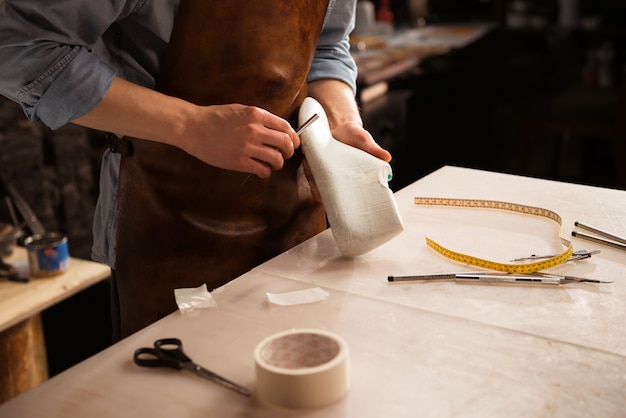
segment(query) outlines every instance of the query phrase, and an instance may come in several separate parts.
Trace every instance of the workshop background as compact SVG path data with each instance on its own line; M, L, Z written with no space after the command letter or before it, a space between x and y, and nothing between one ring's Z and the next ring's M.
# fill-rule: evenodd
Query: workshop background
M467 47L426 60L407 73L389 80L384 94L361 104L365 126L394 155L392 189L397 190L444 165L455 165L613 188L626 189L626 180L623 174L626 163L624 119L626 115L626 0L421 0L421 15L415 14L417 0L375 1L376 8L389 6L396 30L445 23L490 22L495 26L485 37ZM52 131L39 123L27 121L18 105L2 98L0 102L0 177L15 187L32 208L46 229L67 234L71 256L89 259L92 239L91 226L97 196L100 158L106 147L104 133L71 125ZM109 283L105 281L42 313L50 374L54 375L109 345L111 334L109 315ZM577 1L576 22L563 22L562 7L570 1ZM4 199L0 203L0 221L13 222ZM90 327L85 327L80 319L90 317Z

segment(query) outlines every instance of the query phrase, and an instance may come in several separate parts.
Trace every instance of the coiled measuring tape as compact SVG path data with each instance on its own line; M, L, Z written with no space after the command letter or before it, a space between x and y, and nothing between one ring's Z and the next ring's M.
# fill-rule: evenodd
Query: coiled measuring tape
M449 250L426 236L426 244L437 252L446 257L461 263L472 265L487 269L515 274L526 273L532 273L559 265L567 261L573 255L573 248L571 242L559 235L562 245L567 248L562 253L540 261L522 264L511 264L492 261L479 258ZM497 209L544 217L555 221L562 229L562 218L556 213L547 209L519 204L492 200L460 199L424 197L415 197L413 202L417 205L446 206L453 207L464 207L486 209Z

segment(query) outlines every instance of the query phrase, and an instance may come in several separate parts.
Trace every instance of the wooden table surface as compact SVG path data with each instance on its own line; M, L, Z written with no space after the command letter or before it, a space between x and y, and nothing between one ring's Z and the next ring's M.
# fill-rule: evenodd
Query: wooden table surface
M70 266L68 271L58 276L46 278L31 278L28 283L0 281L0 331L3 331L18 323L91 286L110 276L110 268L103 264L81 259L70 258ZM26 251L23 247L16 247L12 255L3 259L8 263L12 264L24 275L28 274Z

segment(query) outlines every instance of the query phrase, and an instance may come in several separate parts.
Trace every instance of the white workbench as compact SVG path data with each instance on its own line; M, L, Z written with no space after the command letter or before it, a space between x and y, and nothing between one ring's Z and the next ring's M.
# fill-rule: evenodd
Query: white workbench
M251 271L212 293L219 306L186 314L176 312L0 407L2 417L231 417L590 417L623 417L626 409L626 252L573 239L574 249L602 249L588 260L563 264L550 272L614 281L610 284L575 283L557 287L463 285L452 282L428 283L388 283L389 274L415 274L477 270L446 259L425 245L426 235L453 249L505 262L514 257L562 251L558 225L547 219L490 210L414 206L413 196L430 196L501 200L551 209L563 217L563 235L568 237L577 219L626 237L626 192L446 166L395 194L407 229L402 234L376 250L355 259L340 258L329 230ZM343 337L349 345L352 386L346 398L326 408L306 411L277 410L186 373L171 370L140 368L132 363L133 351L162 337L179 337L186 351L196 362L251 389L256 388L252 352L262 339L274 333L294 328L326 329ZM330 293L329 299L316 303L279 307L268 304L265 294L319 287Z

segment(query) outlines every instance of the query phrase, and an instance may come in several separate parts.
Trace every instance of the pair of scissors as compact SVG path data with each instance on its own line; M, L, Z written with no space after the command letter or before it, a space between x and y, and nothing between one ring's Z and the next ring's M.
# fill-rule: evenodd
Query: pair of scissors
M144 367L165 367L180 370L187 370L199 376L210 380L238 393L249 397L252 393L250 390L231 381L194 363L182 350L182 342L177 338L165 338L154 341L154 347L144 347L136 350L133 357L135 364Z

